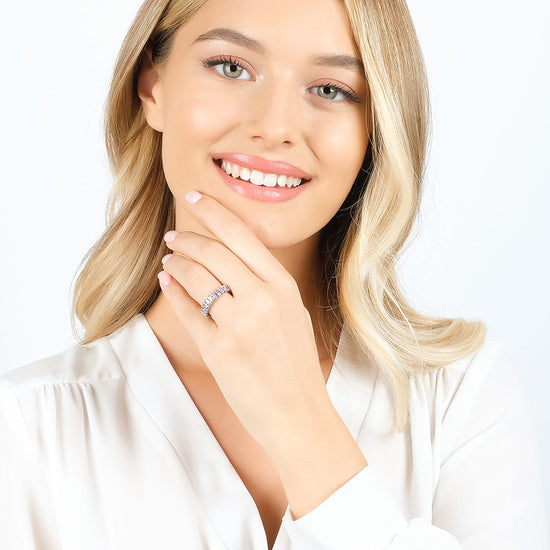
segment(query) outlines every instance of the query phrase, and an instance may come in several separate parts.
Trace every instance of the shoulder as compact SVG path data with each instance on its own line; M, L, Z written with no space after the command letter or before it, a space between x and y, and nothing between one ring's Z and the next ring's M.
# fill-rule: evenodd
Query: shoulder
M21 439L27 432L33 441L43 441L47 433L52 442L61 436L59 430L66 430L69 425L78 427L78 431L85 433L87 419L99 414L111 414L120 408L127 391L126 377L112 342L118 334L130 332L135 324L131 321L114 333L87 344L79 344L56 354L12 370L0 376L0 442L4 437L11 443Z
M467 401L474 398L481 392L489 391L493 397L506 396L521 385L519 374L507 351L501 342L493 340L487 340L477 351L444 366L419 375L415 377L415 385L423 389L427 395L437 396L438 400L449 404L462 400Z
M420 376L414 385L416 393L415 399L421 405L413 404L421 409L428 407L434 431L444 434L444 455L450 454L451 450L457 448L488 430L512 433L520 425L522 430L534 430L534 414L529 400L525 382L522 378L521 373L501 342L489 340L482 345L478 351L438 369Z
M123 423L134 403L123 364L130 350L139 357L148 344L140 344L142 334L139 327L144 324L144 319L131 320L112 334L88 344L79 344L62 352L7 372L0 377L0 447L10 446L22 449L49 449L51 453L57 453L61 448L72 449L76 440L89 437L90 433L110 433L102 419L109 418L115 425L120 418ZM126 340L126 347L120 345L120 339Z
M0 378L0 393L4 396L8 393L18 396L48 386L65 386L73 384L92 384L99 381L114 380L121 378L123 374L116 354L113 349L109 336L85 345L79 344L61 352L4 373Z

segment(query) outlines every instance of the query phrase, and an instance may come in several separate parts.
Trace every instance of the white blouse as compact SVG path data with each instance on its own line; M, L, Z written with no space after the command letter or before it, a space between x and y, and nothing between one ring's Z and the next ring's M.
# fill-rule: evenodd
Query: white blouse
M144 316L139 314L115 334L10 372L0 378L0 544L2 550L96 550L267 549L267 541L259 513L254 501L174 371ZM539 449L531 412L517 372L504 360L498 344L486 343L478 353L435 372L419 375L412 382L412 417L404 433L394 433L391 393L373 368L362 363L344 329L327 387L331 400L370 463L311 512L294 521L287 507L273 550L453 550L457 549L540 550L548 547L541 483Z

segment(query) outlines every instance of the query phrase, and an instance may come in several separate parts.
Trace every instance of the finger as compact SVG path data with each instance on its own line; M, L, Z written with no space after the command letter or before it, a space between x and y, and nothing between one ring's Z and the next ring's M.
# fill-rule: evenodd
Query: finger
M189 296L185 290L169 273L162 271L158 276L161 289L180 321L184 325L195 342L200 346L212 341L215 336L215 332L218 330L214 320L208 320L200 313L200 309L194 299Z
M243 295L261 281L237 256L222 243L209 237L188 231L178 233L173 241L167 243L170 249L189 258L202 265L219 281L228 285L234 293Z
M212 292L223 284L216 278L203 266L192 260L180 255L171 254L164 257L163 260L164 271L173 277L185 291L189 297L195 301L195 307L199 312L204 322L205 318L200 311L201 306L206 299ZM231 317L231 303L233 299L232 294L226 293L226 295L219 296L210 307L208 313L214 320L219 322Z
M200 194L196 191L191 191L186 195L187 209L190 214L240 258L243 263L257 276L264 281L277 281L290 276L284 268L273 256L265 246L246 225L243 221L212 197Z

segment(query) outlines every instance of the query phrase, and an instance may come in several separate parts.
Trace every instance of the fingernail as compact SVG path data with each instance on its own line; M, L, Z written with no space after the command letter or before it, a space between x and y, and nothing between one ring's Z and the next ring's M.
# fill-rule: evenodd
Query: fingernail
M195 191L191 191L186 194L185 198L190 204L194 204L199 201L202 197L202 196L199 192Z
M167 286L170 284L171 280L171 276L167 273L163 271L158 274L158 278L161 285L162 286Z
M163 265L172 257L172 254L168 254L164 256L161 261Z
M167 232L166 235L164 237L165 242L173 242L177 236L178 232L174 230Z

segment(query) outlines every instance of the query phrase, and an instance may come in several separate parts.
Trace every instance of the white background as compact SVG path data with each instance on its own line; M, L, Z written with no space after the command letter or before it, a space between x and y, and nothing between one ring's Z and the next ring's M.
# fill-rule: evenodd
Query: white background
M544 0L524 0L520 6L510 0L409 0L426 59L434 112L433 144L419 233L401 263L404 285L420 310L441 315L481 319L488 323L490 336L504 341L523 376L536 414L545 464L550 463L550 362L547 351L550 338L550 264L549 257L550 217L550 116L549 37L550 3ZM2 120L0 147L3 171L0 222L2 268L0 272L0 372L57 352L74 344L69 321L69 291L80 261L104 227L104 207L110 183L102 134L102 112L116 53L140 3L135 0L80 2L65 0L10 2L3 1L0 29L2 59L0 97ZM544 469L546 502L550 505L550 470Z

